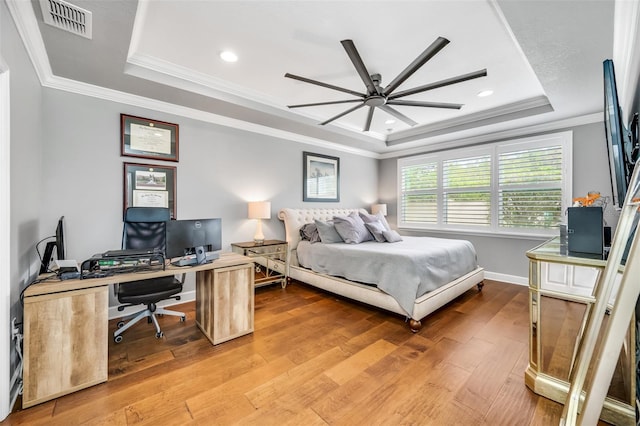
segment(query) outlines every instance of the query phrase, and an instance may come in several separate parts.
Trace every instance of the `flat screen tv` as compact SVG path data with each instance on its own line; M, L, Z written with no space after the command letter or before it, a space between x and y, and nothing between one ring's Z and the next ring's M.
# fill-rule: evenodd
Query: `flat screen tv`
M221 218L210 218L208 219L178 220L172 220L167 222L166 231L166 257L171 259L186 256L195 255L195 265L207 262L207 252L212 252L221 250Z
M47 243L45 249L44 255L41 262L40 273L41 274L48 272L50 263L53 259L53 251L56 250L56 259L61 260L65 260L65 251L64 228L64 215L58 221L54 237L50 237L56 239Z
M604 116L607 145L614 206L620 209L623 205L629 183L638 154L637 129L634 134L625 128L618 98L613 60L605 60L603 64L604 86ZM637 127L638 116L635 114L630 125L632 129Z

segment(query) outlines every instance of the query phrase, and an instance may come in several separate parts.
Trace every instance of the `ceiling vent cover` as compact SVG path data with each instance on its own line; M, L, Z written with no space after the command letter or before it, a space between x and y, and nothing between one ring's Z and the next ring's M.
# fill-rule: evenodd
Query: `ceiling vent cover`
M54 27L91 39L92 37L92 14L91 12L76 6L62 0L40 0L44 22Z

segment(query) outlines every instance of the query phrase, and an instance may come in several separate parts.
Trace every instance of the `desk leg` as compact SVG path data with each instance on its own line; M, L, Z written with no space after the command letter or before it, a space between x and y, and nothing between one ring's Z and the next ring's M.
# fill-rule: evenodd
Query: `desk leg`
M243 265L200 271L196 272L196 324L214 345L253 332L254 326L254 266L252 262Z
M24 332L23 409L108 380L108 286L101 287L28 297L24 301Z

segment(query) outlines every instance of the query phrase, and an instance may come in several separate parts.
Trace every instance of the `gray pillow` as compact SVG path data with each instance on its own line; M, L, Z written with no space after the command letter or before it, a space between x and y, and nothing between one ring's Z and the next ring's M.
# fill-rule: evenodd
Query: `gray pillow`
M332 221L324 222L319 220L315 220L315 222L319 235L321 242L326 244L335 243L339 243L343 242L343 240L337 231Z
M396 242L403 241L402 237L400 235L397 231L393 230L389 231L383 231L383 235L385 238L387 242L392 242L390 243Z
M300 228L300 235L302 240L306 240L312 242L310 243L321 242L317 227L316 223L307 223Z
M376 213L375 215L371 214L365 213L360 212L359 214L362 219L365 223L370 223L378 221L384 226L385 230L390 231L391 231L391 229L384 215L380 212Z
M374 238L377 242L385 242L386 240L383 234L383 231L387 231L386 230L383 224L379 221L374 221L376 222L365 223L366 228L370 231Z
M363 221L355 211L346 216L334 216L333 220L335 225L336 230L345 242L351 244L357 244L359 243L373 240L373 237L366 227Z

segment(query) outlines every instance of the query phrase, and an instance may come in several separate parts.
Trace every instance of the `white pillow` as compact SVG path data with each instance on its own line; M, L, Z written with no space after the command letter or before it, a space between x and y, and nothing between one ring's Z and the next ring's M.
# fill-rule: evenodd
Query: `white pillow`
M333 220L336 230L345 242L351 244L356 244L373 240L373 237L365 225L364 221L360 218L356 212L352 212L347 216L334 216Z
M389 230L391 231L383 231L383 236L385 237L386 241L391 243L396 242L403 241L402 237L400 235L397 231L393 230Z

